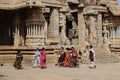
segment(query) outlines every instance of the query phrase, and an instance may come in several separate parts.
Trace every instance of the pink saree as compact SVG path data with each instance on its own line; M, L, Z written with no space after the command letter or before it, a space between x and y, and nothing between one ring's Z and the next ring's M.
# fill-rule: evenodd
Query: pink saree
M42 51L41 54L40 58L40 62L41 68L44 67L46 67L46 51Z

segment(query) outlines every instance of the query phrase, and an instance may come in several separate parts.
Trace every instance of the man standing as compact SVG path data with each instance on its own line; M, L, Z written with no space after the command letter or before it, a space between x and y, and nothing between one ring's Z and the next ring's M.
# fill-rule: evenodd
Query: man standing
M90 63L90 67L88 68L96 68L96 66L94 62L95 54L92 44L91 46L90 44L89 49L89 55Z
M37 48L35 52L35 56L34 65L35 68L37 65L37 63L40 63L40 52L38 48Z

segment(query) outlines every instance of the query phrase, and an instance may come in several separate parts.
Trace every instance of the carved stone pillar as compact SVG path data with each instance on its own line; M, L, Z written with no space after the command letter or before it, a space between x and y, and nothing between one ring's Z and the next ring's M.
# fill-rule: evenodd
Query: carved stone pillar
M111 40L114 45L115 42L115 27L113 26L111 26Z
M14 22L15 32L13 33L14 35L14 46L16 46L20 45L20 37L19 33L20 25L20 19L18 13L16 13L15 16Z
M85 22L83 14L83 9L79 9L78 16L78 36L79 42L78 40L79 45L83 46L84 48L85 44L84 45L85 42L85 34L86 30L85 32L86 29Z
M115 32L114 34L115 30L114 32L114 27L112 27L112 38L116 37L115 36Z
M66 37L67 39L66 34L66 17L65 13L60 13L60 42L62 45L66 44Z
M90 15L89 17L90 23L90 27L89 25L90 31L90 43L92 44L96 44L96 19L94 15Z
M49 30L48 33L48 39L51 40L51 45L53 43L54 44L58 44L60 42L59 31L59 12L57 8L53 8L52 13L51 11L50 22L48 29Z
M107 43L108 39L108 32L109 32L107 28L108 28L109 24L108 20L104 20L103 23L103 42L106 43Z
M28 11L26 15L27 15L26 22L27 33L26 38L26 45L45 45L46 39L46 37L44 33L43 33L45 29L44 30L45 26L45 19L42 12L41 11L41 10L33 8L32 10Z
M104 44L103 43L102 30L102 14L100 12L97 16L97 33L96 31L97 35L96 37L97 39L97 44L102 45L100 44Z
M107 43L108 36L107 25L106 27L103 23L103 42L106 43Z

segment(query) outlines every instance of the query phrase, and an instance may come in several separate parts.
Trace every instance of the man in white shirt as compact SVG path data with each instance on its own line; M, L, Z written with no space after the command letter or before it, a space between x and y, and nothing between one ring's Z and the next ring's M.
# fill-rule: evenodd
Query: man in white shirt
M90 68L96 68L96 64L94 63L95 53L92 45L90 45L89 48L89 54L90 64Z
M40 54L41 56L39 49L37 48L34 54L35 55L34 66L35 68L37 65L37 63L40 63Z

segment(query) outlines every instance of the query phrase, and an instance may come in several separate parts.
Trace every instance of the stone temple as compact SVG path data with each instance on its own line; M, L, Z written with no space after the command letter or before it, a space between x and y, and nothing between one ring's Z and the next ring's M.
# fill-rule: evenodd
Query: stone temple
M118 4L117 0L0 0L0 63L13 61L17 52L17 50L20 50L22 54L23 53L25 62L30 62L33 57L33 53L35 49L36 48L40 48L45 47L48 54L47 56L48 62L54 62L57 58L57 53L61 46L68 47L74 46L76 48L80 55L80 62L85 63L87 62L87 54L85 51L86 43L88 42L92 44L93 45L96 52L96 62L119 62L120 60L119 56L120 48L120 6L118 6Z

